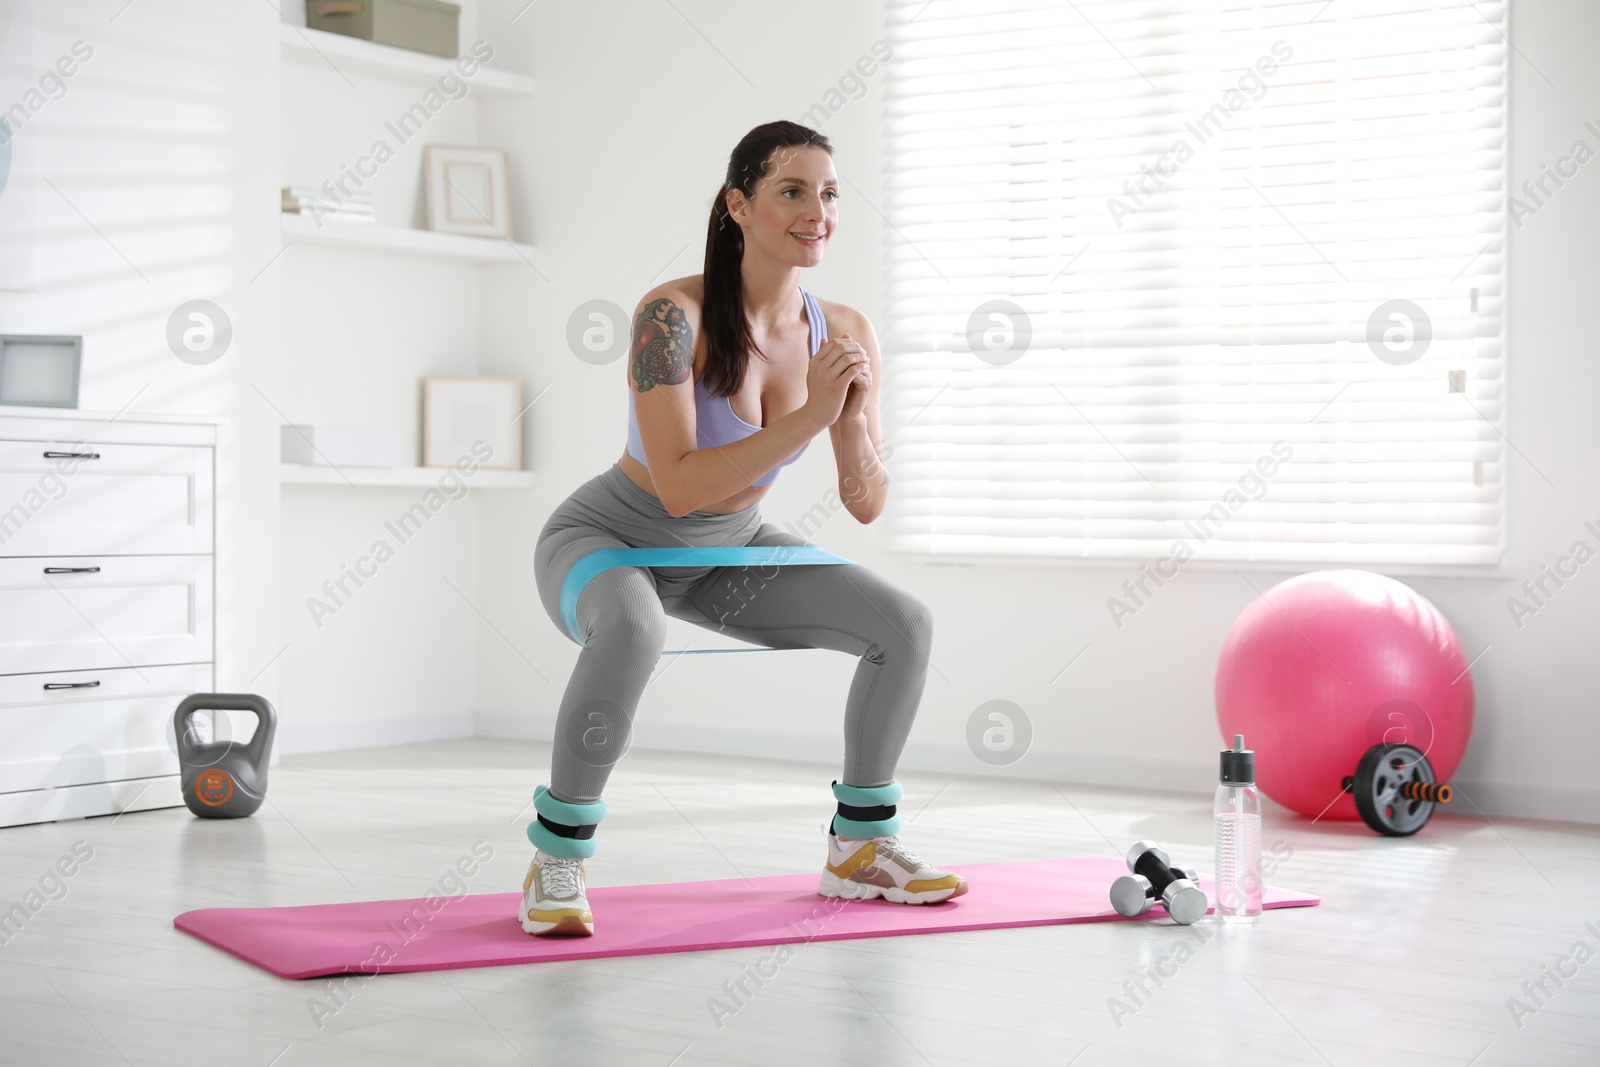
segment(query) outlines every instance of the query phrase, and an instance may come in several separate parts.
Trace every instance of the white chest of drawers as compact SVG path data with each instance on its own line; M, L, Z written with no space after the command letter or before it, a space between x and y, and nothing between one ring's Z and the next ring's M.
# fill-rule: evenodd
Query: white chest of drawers
M213 690L215 626L214 508L217 420L134 417L0 407L0 827L182 804L170 719L184 695Z

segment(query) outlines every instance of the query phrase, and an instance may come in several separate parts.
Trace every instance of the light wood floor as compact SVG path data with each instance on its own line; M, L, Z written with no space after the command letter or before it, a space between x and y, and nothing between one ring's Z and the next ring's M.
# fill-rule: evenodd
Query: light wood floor
M307 1002L327 994L322 980L283 981L173 929L172 916L196 907L294 904L418 896L481 837L493 844L494 858L473 882L474 892L516 891L532 850L523 833L533 786L547 778L548 746L475 739L285 758L272 774L268 805L248 820L200 821L182 808L0 830L0 908L20 899L80 839L94 856L0 953L0 1064L391 1065L892 1065L1197 1063L1372 1065L1600 1064L1600 958L1586 961L1538 1004L1522 990L1581 941L1600 954L1600 828L1475 817L1467 803L1405 842L1269 811L1265 846L1293 851L1271 881L1322 895L1321 907L1269 912L1257 927L1218 929L1127 1017L1114 1019L1107 1002L1143 973L1196 935L1163 920L807 943L720 1028L707 1005L769 947L382 976L362 986L320 1029ZM835 767L633 750L612 775L591 887L820 870ZM1119 853L1139 837L1161 840L1178 861L1209 868L1210 797L904 773L903 839L935 864ZM1506 1002L1515 996L1537 1010L1515 1021Z

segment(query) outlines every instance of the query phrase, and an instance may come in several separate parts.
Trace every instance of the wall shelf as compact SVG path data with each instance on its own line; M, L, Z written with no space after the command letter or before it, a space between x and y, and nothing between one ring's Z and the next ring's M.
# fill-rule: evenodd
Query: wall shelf
M284 241L289 244L311 244L477 263L524 263L532 265L533 246L492 238L484 238L373 224L325 220L319 228L309 217L290 213L282 213L281 230Z
M440 479L452 468L405 467L387 468L345 466L338 469L315 465L280 463L280 484L315 485L417 487L437 487ZM481 468L471 474L457 472L469 489L492 488L530 488L534 485L533 472L529 470L494 470Z
M469 95L490 98L531 97L536 85L531 77L497 69L491 65L481 65L471 77L462 78L453 66L454 60L297 25L283 24L280 29L282 55L285 59L335 70L347 76L353 73L369 75L425 86L435 86L442 75L449 72L467 84Z

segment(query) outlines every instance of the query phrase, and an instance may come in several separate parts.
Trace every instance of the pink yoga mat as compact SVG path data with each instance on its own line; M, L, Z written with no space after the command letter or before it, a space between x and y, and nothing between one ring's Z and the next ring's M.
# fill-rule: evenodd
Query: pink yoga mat
M1125 920L1109 906L1108 887L1127 867L1112 857L1073 857L1049 860L948 866L969 881L969 892L956 899L929 905L824 898L817 893L819 873L588 889L596 933L587 937L535 937L522 932L517 917L521 893L477 894L455 899L434 897L431 913L422 899L261 908L211 908L182 913L174 926L285 979L345 973L392 973L857 938L1111 920L1170 923L1159 906L1137 919ZM1317 905L1318 897L1269 886L1264 889L1265 909ZM1212 879L1202 874L1199 885L1211 897Z

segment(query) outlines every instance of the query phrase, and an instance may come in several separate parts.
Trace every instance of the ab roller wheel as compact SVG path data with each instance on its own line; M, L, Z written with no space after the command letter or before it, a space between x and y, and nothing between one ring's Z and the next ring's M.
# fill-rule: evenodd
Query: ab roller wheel
M1408 744L1382 743L1372 747L1362 757L1353 776L1344 779L1345 790L1352 794L1360 816L1371 829L1386 836L1408 836L1417 832L1429 821L1436 805L1449 803L1452 793L1450 785L1436 782L1432 768L1423 752Z

